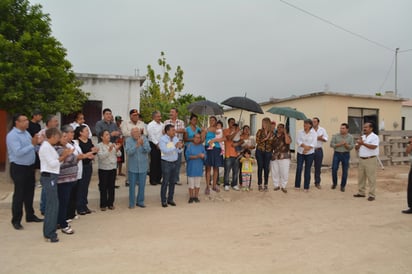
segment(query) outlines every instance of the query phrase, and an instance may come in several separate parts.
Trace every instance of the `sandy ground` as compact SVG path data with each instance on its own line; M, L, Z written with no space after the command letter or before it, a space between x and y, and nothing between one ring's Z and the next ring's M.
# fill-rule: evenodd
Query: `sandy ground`
M103 212L99 211L74 221L72 226L77 232L73 235L65 235L59 232L60 243L53 244L43 241L41 224L22 222L25 230L15 231L10 224L10 186L2 183L0 209L0 273L307 273L412 273L412 216L399 213L406 207L406 179L409 165L387 167L378 171L377 201L369 202L365 199L351 197L356 191L356 167L350 170L349 184L345 193L330 189L330 170L325 170L322 175L323 190L312 188L309 193L293 190L294 170L291 170L288 194L271 190L266 193L254 191L248 193L235 191L212 193L210 197L201 195L201 204L187 204L187 185L175 187L177 207L161 208L158 186L146 186L146 208L127 209L128 188L124 187L124 178L119 179L118 183L122 187L117 191L116 210ZM96 178L94 177L90 192L90 208L98 209ZM36 192L36 209L38 205L39 188Z

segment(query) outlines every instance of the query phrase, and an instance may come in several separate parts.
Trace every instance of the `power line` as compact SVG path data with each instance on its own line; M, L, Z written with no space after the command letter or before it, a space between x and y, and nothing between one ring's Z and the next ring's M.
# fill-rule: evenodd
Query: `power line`
M380 43L367 38L364 36L356 33L338 25L328 20L318 16L310 12L292 4L286 1L282 0L279 1L289 6L309 15L315 18L335 27L339 29L355 36L363 40L365 40L389 51L394 52L394 50ZM405 50L407 51L412 50L412 49L408 49L410 50ZM406 51L401 51L404 52Z
M391 63L391 64L384 80L381 85L377 91L380 92L383 87L385 84L389 76L391 71L392 71L393 66L395 62L395 57L394 55Z
M401 53L411 51L412 51L412 48L410 49L399 51L399 53Z

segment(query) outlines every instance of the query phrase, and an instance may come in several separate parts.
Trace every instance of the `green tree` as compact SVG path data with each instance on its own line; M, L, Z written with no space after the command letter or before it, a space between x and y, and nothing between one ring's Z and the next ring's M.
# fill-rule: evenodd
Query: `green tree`
M30 5L28 0L0 0L0 90L0 108L12 113L18 112L29 114L35 109L41 109L45 114L59 112L66 114L80 109L88 97L80 88L81 83L76 79L71 63L66 59L66 51L60 42L51 35L50 19L48 15L43 13L41 5Z
M183 78L184 73L181 67L177 66L176 70L173 74L171 65L166 62L166 57L164 52L161 52L161 55L157 62L162 73L156 73L150 64L147 67L147 76L146 85L141 94L140 107L140 111L143 116L145 121L148 122L151 120L151 113L156 110L161 111L163 119L168 119L168 115L170 108L175 107L176 103L175 97L180 94L184 87Z

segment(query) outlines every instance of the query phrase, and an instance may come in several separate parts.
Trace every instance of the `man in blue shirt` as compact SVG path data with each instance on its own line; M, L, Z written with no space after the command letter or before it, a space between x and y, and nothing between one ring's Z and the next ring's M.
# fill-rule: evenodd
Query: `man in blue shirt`
M176 175L178 164L178 153L182 153L183 142L178 139L175 135L175 127L171 124L167 124L164 129L165 133L159 140L159 146L161 153L161 165L162 175L163 179L161 187L161 202L163 207L167 207L168 205L177 206L173 199L174 195L174 191L176 182ZM167 187L169 190L167 198L166 197Z
M27 130L29 123L29 121L27 117L21 114L16 114L13 118L14 127L7 135L6 140L10 165L10 174L14 184L14 191L12 205L12 225L17 230L23 229L21 222L23 214L23 203L25 208L27 222L42 222L43 220L39 218L34 214L33 203L35 184L35 172L34 168L35 158L35 146L38 144L39 140L38 136L31 137L30 133Z

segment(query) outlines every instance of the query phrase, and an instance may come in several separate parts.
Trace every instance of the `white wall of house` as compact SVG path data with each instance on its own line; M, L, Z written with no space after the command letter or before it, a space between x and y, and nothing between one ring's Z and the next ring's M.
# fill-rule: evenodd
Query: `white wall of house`
M133 77L129 76L113 75L91 74L77 73L76 77L83 82L81 87L83 91L90 93L89 100L93 100L102 101L102 109L106 108L110 108L114 116L118 115L122 116L124 120L128 120L130 109L135 108L140 110L140 93L144 82L146 78L141 76Z
M405 130L412 130L412 100L407 101L402 103L401 114L403 118L404 116L405 122Z

